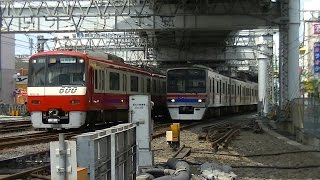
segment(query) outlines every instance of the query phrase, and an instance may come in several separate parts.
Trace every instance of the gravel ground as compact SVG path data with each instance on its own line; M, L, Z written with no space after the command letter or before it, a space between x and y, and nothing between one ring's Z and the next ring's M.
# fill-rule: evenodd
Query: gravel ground
M0 138L5 137L15 136L22 135L30 134L42 132L40 131L36 131L32 130L30 131L25 131L13 132L0 134Z
M3 160L12 158L25 155L27 154L31 154L40 152L44 151L49 150L49 143L40 143L42 144L31 145L23 146L14 148L4 149L0 151L0 160Z
M264 154L298 151L300 150L295 146L287 144L286 142L266 133L257 134L250 130L248 131L241 130L237 138L233 139L228 148L214 153L209 142L202 142L198 140L198 135L201 131L203 127L196 127L192 129L181 131L181 144L192 148L192 154L184 159L190 162L202 164L206 162L211 163L215 163L233 166L241 166L238 168L233 168L232 171L237 175L237 179L320 179L320 152L309 152L291 153L269 156L265 156L243 157L243 155ZM162 163L166 162L168 158L173 156L175 153L166 143L165 136L152 141L155 159L155 163ZM277 168L249 168L246 166L255 166L259 167L264 166L291 167L308 166L311 165L318 165L318 167L314 168L285 169ZM191 168L194 169L193 173L198 174L197 168ZM220 154L229 154L227 155L218 155ZM238 156L229 156L231 155L240 155Z
M23 156L23 155L35 153L40 152L47 150L49 150L49 143L40 143L42 144L29 145L6 149L0 150L0 160L8 159L13 158L19 156ZM3 137L8 137L13 136L30 134L37 133L41 132L42 131L37 131L31 130L33 131L28 131L14 132L10 133L0 134L0 138Z
M302 152L304 153L291 153L273 156L265 156L243 157L243 155L261 154L285 152L297 151L301 150L295 146L287 144L286 142L268 134L268 133L257 134L250 131L241 130L237 138L233 139L228 148L214 153L211 148L211 144L208 142L198 140L198 135L202 130L202 126L198 126L192 129L181 131L181 145L192 147L193 153L184 159L188 161L201 164L206 162L213 163L226 164L233 167L238 166L243 166L239 168L233 168L232 171L237 175L237 179L320 179L320 167L314 168L287 169L273 168L245 168L245 166L269 166L290 167L314 165L320 165L320 153ZM40 144L20 147L16 148L6 149L0 151L0 160L42 151L49 149L49 143ZM176 153L166 143L165 137L153 139L152 144L156 164L166 162L168 158L173 156ZM193 172L198 175L197 166L192 166ZM252 118L252 116L247 116L245 117L236 117L237 119ZM24 132L14 133L14 135L33 132L28 131ZM218 155L220 154L230 154L228 155ZM229 156L231 155L240 155L238 156Z

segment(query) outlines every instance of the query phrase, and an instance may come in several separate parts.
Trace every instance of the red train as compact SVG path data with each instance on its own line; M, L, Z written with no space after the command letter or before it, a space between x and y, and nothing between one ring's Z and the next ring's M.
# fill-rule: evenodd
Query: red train
M28 110L31 115L31 119L32 123L35 128L78 128L82 126L105 122L123 121L124 122L128 121L128 112L129 96L135 94L142 94L151 95L151 98L154 103L154 110L153 114L163 113L166 109L166 100L165 95L166 79L164 75L123 63L122 59L113 55L101 53L86 53L71 51L49 51L47 52L42 52L32 55L29 61L28 91Z

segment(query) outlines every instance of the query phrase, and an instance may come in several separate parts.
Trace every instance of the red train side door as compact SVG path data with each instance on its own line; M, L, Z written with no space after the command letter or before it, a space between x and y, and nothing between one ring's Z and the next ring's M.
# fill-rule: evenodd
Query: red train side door
M88 91L89 105L91 106L93 102L93 97L92 97L94 93L93 94L94 90L94 71L93 67L89 65L89 75L88 79L89 79L88 87Z

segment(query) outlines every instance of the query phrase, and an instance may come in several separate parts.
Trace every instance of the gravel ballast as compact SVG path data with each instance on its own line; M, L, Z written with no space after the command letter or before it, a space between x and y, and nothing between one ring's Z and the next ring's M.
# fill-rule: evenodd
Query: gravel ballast
M197 126L196 128L181 131L180 135L181 139L181 146L184 145L192 148L192 153L183 159L190 163L201 164L208 162L211 163L218 163L232 166L232 171L237 175L237 179L320 179L320 152L304 152L296 146L289 144L285 141L269 134L270 133L265 132L257 134L250 130L241 130L239 134L232 140L227 149L220 149L215 153L211 147L211 142L199 141L198 136L202 131L202 127ZM155 163L163 164L170 157L172 157L175 153L166 142L165 136L152 140L152 146L154 151ZM197 170L192 173L200 174ZM255 156L246 156L248 155L257 155ZM267 155L269 154L277 154L275 155ZM196 165L193 169L197 169Z

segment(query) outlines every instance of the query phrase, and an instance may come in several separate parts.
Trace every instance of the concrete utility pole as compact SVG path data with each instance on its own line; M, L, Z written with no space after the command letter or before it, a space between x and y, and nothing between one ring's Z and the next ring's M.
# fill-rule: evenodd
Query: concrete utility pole
M295 98L299 97L300 93L299 71L299 37L300 15L300 0L290 0L289 3L289 20L288 41L288 91L289 101L291 101Z
M258 66L259 70L258 71L258 93L259 101L258 112L260 116L265 116L266 113L268 113L268 102L267 91L268 75L267 66L269 59L263 58L259 59L258 60Z
M1 75L2 71L2 50L1 52L2 46L2 32L1 34L2 30L2 13L1 4L1 0L0 3L0 76L2 79L2 73ZM2 86L2 84L0 84L0 89ZM2 83L1 81L0 79L0 83Z
M29 37L29 43L30 55L34 54L33 53L33 39Z

